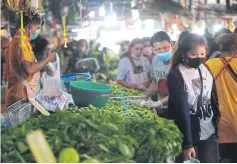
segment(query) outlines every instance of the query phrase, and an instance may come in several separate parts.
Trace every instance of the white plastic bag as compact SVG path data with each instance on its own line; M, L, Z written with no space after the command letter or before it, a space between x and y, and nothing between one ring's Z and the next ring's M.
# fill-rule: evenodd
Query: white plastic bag
M59 97L61 96L63 92L61 86L60 69L60 60L57 54L56 55L56 61L52 63L52 62L48 64L45 68L43 73L42 74L41 80L42 88L41 93L42 99L48 98Z
M43 73L42 74L41 80L42 88L40 92L36 97L36 99L46 110L53 111L53 112L58 108L62 110L64 108L68 108L69 103L70 104L74 104L73 100L71 95L67 93L67 90L62 81L60 75L60 60L58 55L56 53L56 61L52 63L49 63L45 68Z
M40 92L40 94L36 96L36 100L47 110L50 111L55 112L56 108L57 109L63 110L64 108L68 108L69 104L73 104L74 106L74 103L71 95L65 92L63 92L63 94L59 97L55 97L42 99L41 94Z

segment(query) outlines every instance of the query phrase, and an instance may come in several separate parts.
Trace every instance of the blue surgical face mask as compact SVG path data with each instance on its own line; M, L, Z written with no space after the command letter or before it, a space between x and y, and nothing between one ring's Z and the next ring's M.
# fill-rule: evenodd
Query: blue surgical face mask
M30 39L31 41L37 38L40 32L40 30L38 30L33 34L31 34Z
M164 53L160 53L156 54L155 59L158 60L163 61L161 62L166 62L170 61L172 55L172 51L171 50L169 51Z

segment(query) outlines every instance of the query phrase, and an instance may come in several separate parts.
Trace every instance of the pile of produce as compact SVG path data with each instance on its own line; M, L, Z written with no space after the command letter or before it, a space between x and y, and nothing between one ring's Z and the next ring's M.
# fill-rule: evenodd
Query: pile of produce
M144 94L144 92L133 89L129 89L121 86L119 85L113 85L113 97L120 96L120 88L123 92L124 96L143 96Z
M146 108L144 108L140 106L131 104L127 104L128 108L128 114L126 113L122 102L120 101L110 100L109 99L104 108L100 109L97 108L91 105L87 107L79 108L68 109L69 111L75 114L79 113L83 111L89 111L107 113L112 113L110 114L121 116L127 119L136 119L141 118L150 119L154 119L155 115L152 112L152 111Z
M25 161L28 162L35 162L31 152L26 142L26 135L33 130L42 129L51 148L57 159L59 159L60 152L66 148L74 148L80 155L80 162L87 160L95 160L101 162L155 162L157 163L166 161L170 157L178 155L181 151L182 136L176 125L171 121L160 118L133 118L116 115L112 112L100 110L95 111L96 109L88 111L84 110L74 109L70 112L66 111L58 111L54 114L47 116L40 115L31 118L17 127L2 129L2 143L1 162L8 162L12 163ZM79 114L72 113L74 112Z
M176 156L181 152L182 135L173 121L168 120L154 116L151 111L143 107L127 103L128 109L128 113L125 112L121 99L109 99L104 108L101 109L91 106L80 108L75 107L67 109L64 111L57 111L49 116L35 115L20 125L15 127L2 129L2 141L1 162L15 163L24 162L36 162L26 142L26 135L30 132L35 130L42 129L51 148L58 162L67 161L68 158L78 160L75 162L84 162L123 163L133 162L144 163L155 163L166 162L168 158ZM124 96L143 96L142 92L115 85L113 87L113 97L120 97L120 89L122 89Z

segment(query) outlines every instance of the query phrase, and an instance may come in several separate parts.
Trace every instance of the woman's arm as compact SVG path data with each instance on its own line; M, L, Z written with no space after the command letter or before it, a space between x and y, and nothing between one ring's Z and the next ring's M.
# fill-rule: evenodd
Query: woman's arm
M147 100L150 96L151 96L157 93L158 91L158 86L155 80L152 80L151 84L149 86L146 90L144 94L144 98L145 96Z
M27 61L23 61L23 66L25 71L27 75L32 75L37 72L41 71L49 62L55 61L56 55L52 53L50 54L44 59L38 62L34 63L29 62Z
M179 70L173 69L171 69L167 79L168 80L168 84L169 100L172 104L173 106L171 107L170 105L168 108L168 112L170 113L174 116L175 122L184 136L183 139L183 148L185 149L192 148L192 138L191 127L190 116L188 100L186 91L184 89L184 83L182 78L179 72Z
M127 58L122 58L124 59L121 59L119 64L117 77L116 80L117 78L117 83L127 88L132 88L132 85L128 83L125 81L128 71L127 69L128 65L127 65L128 63L126 59Z
M121 85L122 86L123 86L127 88L133 88L132 85L127 83L123 80L117 80L117 83Z

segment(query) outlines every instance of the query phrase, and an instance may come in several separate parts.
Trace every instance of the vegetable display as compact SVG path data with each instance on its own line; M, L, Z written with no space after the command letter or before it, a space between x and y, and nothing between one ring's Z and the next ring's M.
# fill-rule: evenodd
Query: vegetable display
M92 159L102 162L165 162L170 157L178 155L181 151L182 135L172 121L160 118L148 119L145 118L129 119L112 113L100 111L87 111L83 110L76 114L66 111L58 111L50 116L46 116L40 115L36 117L33 117L19 126L5 129L2 130L2 145L1 162L19 162L22 160L15 154L19 153L24 161L29 162L35 162L33 157L25 140L26 135L33 130L42 129L51 148L57 158L62 150L69 147L74 148L80 155L81 161Z
M133 89L129 89L121 86L119 85L113 85L113 96L120 96L120 91L118 90L122 89L124 96L143 96L144 92Z
M123 104L120 99L113 99L111 98L102 109L91 106L81 108L75 107L67 109L63 111L57 111L49 116L45 116L36 114L25 122L18 126L9 128L2 129L1 162L8 163L15 163L24 162L33 163L35 160L26 142L26 135L30 132L35 130L42 129L51 148L58 162L75 162L77 161L87 163L93 162L114 163L148 163L146 162L157 163L165 162L171 157L179 155L181 151L182 135L173 121L154 116L150 110L136 105L128 104L128 113L125 112ZM121 87L117 85L113 85L113 96L120 96L119 88L121 88L125 96L141 96L142 92Z

